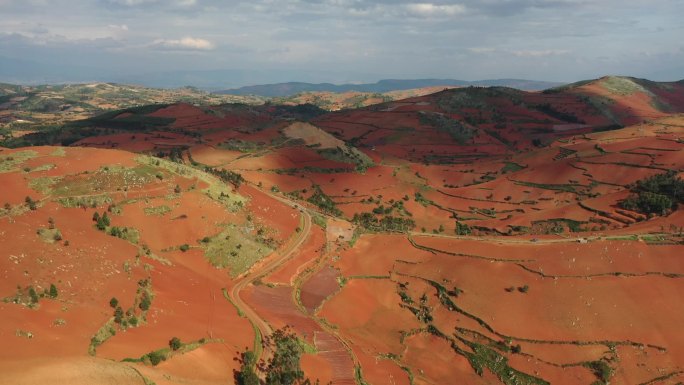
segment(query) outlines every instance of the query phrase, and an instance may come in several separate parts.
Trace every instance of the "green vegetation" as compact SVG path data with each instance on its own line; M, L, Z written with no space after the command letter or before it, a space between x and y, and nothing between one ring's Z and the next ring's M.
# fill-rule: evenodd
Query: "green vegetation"
M368 230L383 232L381 231L396 232L404 232L409 231L415 228L415 222L413 219L407 218L388 216L379 217L373 213L360 213L362 214L355 213L352 221L356 224L363 227Z
M549 385L549 383L540 378L521 372L509 366L507 358L494 349L487 346L458 337L458 339L472 350L472 352L466 351L453 345L456 351L466 357L477 374L482 376L485 368L494 374L506 385Z
M254 352L247 350L241 354L241 365L240 370L236 373L235 378L237 385L260 385L260 381L258 376L255 371L257 362L257 358Z
M62 236L60 230L55 228L51 229L42 228L37 231L38 236L45 242L50 243L54 243L62 240Z
M57 287L53 284L51 282L48 293L50 298L55 299L58 297L58 291Z
M598 384L609 384L611 378L613 374L613 370L603 359L598 361L593 361L584 363L583 366L591 370L598 379Z
M97 347L101 345L116 334L114 318L112 318L104 324L95 334L91 339L89 347L88 352L91 356L95 356Z
M356 171L362 172L374 165L374 161L364 153L353 147L346 146L342 147L338 147L334 148L329 148L317 150L318 154L328 159L344 163L355 164L356 166Z
M537 233L554 234L560 234L564 232L566 228L571 232L580 232L586 230L582 226L587 224L587 222L579 221L574 220L565 218L556 218L552 219L535 221L532 222L533 227L532 228L533 232Z
M161 206L152 207L148 207L144 208L144 211L146 215L153 216L162 216L172 211L172 210L169 206L165 205L161 205Z
M5 297L1 299L1 302L18 304L33 309L38 307L40 299L56 299L59 294L57 287L51 283L48 287L39 292L32 286L22 287L18 285L15 295L11 297Z
M337 208L335 202L327 195L322 190L319 185L314 184L312 187L314 193L306 200L309 202L320 208L324 213L331 215L338 216L342 216L342 211Z
M120 227L114 226L108 229L108 233L109 235L120 238L134 244L138 244L140 237L139 232L137 229L130 227Z
M18 151L8 155L0 157L0 173L4 173L11 172L19 170L18 166L30 159L37 157L38 153L29 149L24 151Z
M656 175L637 181L631 188L632 195L620 202L620 206L624 209L641 212L646 214L665 215L672 210L675 210L679 203L684 203L684 180L678 177L675 171L670 171L666 173Z
M499 171L503 174L510 173L514 173L521 170L525 169L527 167L518 164L514 162L505 162L505 163L504 167Z
M218 145L218 148L227 150L243 152L244 153L254 153L260 151L264 148L264 144L241 140L239 139L230 139Z
M426 125L433 127L440 131L445 132L450 135L453 140L462 145L464 145L476 135L476 129L470 127L455 119L439 113L427 112L421 112L419 116L420 123Z
M545 104L541 104L533 106L532 107L558 120L571 123L584 123L584 121L580 119L576 116L572 114L558 110L553 106L547 103L543 103Z
M189 178L196 178L208 184L208 188L202 190L203 193L216 202L221 204L228 209L235 212L242 208L246 200L245 198L234 192L232 188L225 183L219 178L211 174L186 165L163 159L143 155L139 155L135 160L142 165L148 165L154 167L157 171L160 167L173 174Z
M205 167L205 172L216 175L223 181L229 183L233 185L237 188L245 181L241 174L229 170L223 169L218 169L209 167Z
M471 228L466 224L461 222L456 221L455 230L456 235L464 236L469 235L473 232L472 231Z
M173 337L169 342L169 347L167 347L152 351L136 359L132 358L127 358L122 361L127 362L141 362L145 364L155 366L162 362L167 360L173 356L178 354L182 354L190 352L206 344L214 342L223 342L223 340L219 339L210 340L210 339L203 338L197 341L186 343L182 343L177 337Z
M315 213L311 215L312 221L314 224L320 227L325 230L327 227L327 218L323 216Z
M531 182L521 181L514 181L515 184L518 185L536 188L552 190L565 192L576 193L578 187L584 187L578 184L543 184Z
M169 342L169 346L173 351L177 351L178 350L182 347L182 343L180 339L176 337L173 337Z
M204 254L211 264L219 268L229 268L231 276L237 276L245 272L256 262L272 252L273 248L265 243L259 242L255 236L250 236L234 224L228 224L222 232L210 238L208 242L202 242L201 247L205 250Z
M113 203L113 199L106 195L97 195L99 196L76 197L72 197L58 198L57 201L59 203L64 207L68 208L81 207L88 207L92 208L101 207Z
M300 364L300 360L304 350L301 345L298 338L293 334L289 333L285 330L277 330L271 335L270 339L275 351L271 360L267 368L266 377L266 385L291 385L301 383L304 379L304 373L301 369Z
M434 205L434 202L424 197L421 192L416 192L414 195L414 197L415 201L419 203L423 206L426 207L430 205Z

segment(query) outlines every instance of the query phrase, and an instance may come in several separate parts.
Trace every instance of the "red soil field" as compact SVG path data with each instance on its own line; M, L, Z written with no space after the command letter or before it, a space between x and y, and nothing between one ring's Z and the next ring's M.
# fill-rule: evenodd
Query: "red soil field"
M684 376L684 341L679 330L684 320L684 266L680 261L684 213L681 209L652 217L619 207L637 180L669 171L684 175L684 118L663 111L684 111L680 85L662 88L639 80L605 78L584 84L529 94L506 88L455 89L365 108L301 117L325 131L315 134L368 155L373 165L326 159L315 145L286 139L285 127L298 123L299 114L281 107L169 105L148 116L174 118L168 127L133 135L115 130L109 135L83 139L66 148L0 149L0 182L6 187L0 195L0 227L0 277L0 342L13 348L0 353L0 382L42 383L52 370L56 378L78 384L90 377L70 377L72 372L121 383L141 383L142 376L158 384L229 384L240 365L234 358L255 343L255 327L261 334L286 326L316 350L303 356L301 363L307 377L337 384L355 384L355 373L368 384L512 384L511 375L525 383L589 384L601 379L596 365L609 368L604 382L634 384L678 383ZM236 237L269 236L272 253L233 279L229 268L212 267L204 251L227 226L236 226ZM95 357L87 356L92 336L113 317L112 296L142 319L138 291L147 278L153 301L139 327L116 328L116 334L97 347ZM207 343L155 365L119 361L166 347L173 336L187 343L205 338ZM103 174L103 168L141 168L152 177L99 183L77 193L84 183ZM177 149L189 171L184 177L173 171L173 164L143 164L134 152L154 154ZM112 226L138 230L127 240L96 229L93 214L107 212ZM206 167L238 172L245 180L239 188L199 174ZM29 286L41 293L54 283L60 295L32 303ZM225 206L217 189L245 203ZM65 195L82 202L68 208L57 199ZM25 196L37 201L33 211ZM91 203L88 198L111 198Z

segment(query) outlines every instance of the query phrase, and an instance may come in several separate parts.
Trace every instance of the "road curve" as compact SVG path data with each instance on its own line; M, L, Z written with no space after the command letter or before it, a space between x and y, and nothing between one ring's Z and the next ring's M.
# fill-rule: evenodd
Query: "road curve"
M311 216L306 210L300 210L302 221L302 225L300 231L291 239L287 243L282 249L275 251L280 255L246 274L237 280L229 294L231 299L235 305L250 321L255 328L261 333L262 337L270 335L273 331L270 325L262 318L240 296L242 290L289 259L292 254L297 250L308 237L310 232L312 223ZM266 194L279 201L291 207L295 208L299 207L297 204L277 196ZM258 359L265 359L263 352L259 346L255 346L254 349L258 355Z

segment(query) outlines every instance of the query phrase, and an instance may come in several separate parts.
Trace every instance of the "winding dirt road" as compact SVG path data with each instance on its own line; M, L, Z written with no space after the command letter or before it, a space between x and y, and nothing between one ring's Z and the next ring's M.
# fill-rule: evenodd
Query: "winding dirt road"
M299 232L291 239L287 243L283 248L275 252L269 261L239 278L228 295L235 305L250 321L254 327L258 330L262 337L270 335L273 331L268 322L259 316L256 311L243 300L240 295L242 290L282 264L289 259L308 237L312 223L311 216L305 209L300 210L302 221L302 225ZM267 194L273 198L293 208L300 208L297 204L275 195ZM267 361L268 357L264 357L264 353L261 349L261 346L254 346L255 351L260 359Z

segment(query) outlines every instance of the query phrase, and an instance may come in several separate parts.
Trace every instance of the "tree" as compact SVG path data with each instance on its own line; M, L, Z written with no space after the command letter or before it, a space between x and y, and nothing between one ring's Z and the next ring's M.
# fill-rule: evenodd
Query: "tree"
M107 225L103 217L99 217L97 220L96 224L96 228L101 231L107 230L106 229Z
M158 365L161 361L165 360L166 357L162 354L160 352L154 351L155 352L148 353L147 356L149 359L151 364L154 366Z
M36 202L29 196L26 196L25 201L30 210L36 210L37 208Z
M98 212L94 212L92 219L94 222L98 222L100 218L100 216Z
M114 321L117 323L121 323L124 314L123 309L119 306L117 307L116 308L114 314Z
M139 307L141 310L145 311L149 310L150 304L151 306L151 301L148 294L146 293L144 293L140 302Z
M174 351L176 351L182 347L182 343L180 339L176 337L173 337L169 342L169 347Z
M112 308L116 308L118 306L119 302L117 298L113 297L112 296L109 303Z
M58 297L58 291L55 285L54 284L50 284L49 292L49 296L54 299Z
M248 350L242 353L242 364L239 372L237 372L235 378L238 385L259 385L260 383L259 379L254 369L256 364L257 359L254 352Z
M296 336L284 330L276 330L272 336L272 342L275 346L275 352L269 364L266 379L266 385L292 385L300 383L304 378L304 374L300 366L300 361L303 349Z
M34 288L31 286L28 291L29 296L31 300L31 303L35 304L39 302L39 297Z
M174 192L177 194L181 193L181 191L182 191L180 186L177 184L174 189Z

